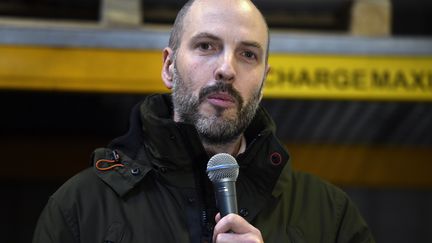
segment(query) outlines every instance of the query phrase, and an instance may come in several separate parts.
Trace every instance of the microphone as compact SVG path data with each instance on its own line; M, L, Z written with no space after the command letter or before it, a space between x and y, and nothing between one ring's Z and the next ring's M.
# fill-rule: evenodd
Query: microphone
M236 182L239 172L239 166L235 158L229 154L225 153L219 153L210 158L207 165L207 174L214 187L215 195L216 199L216 203L220 211L221 217L223 217L230 213L238 214L235 181Z

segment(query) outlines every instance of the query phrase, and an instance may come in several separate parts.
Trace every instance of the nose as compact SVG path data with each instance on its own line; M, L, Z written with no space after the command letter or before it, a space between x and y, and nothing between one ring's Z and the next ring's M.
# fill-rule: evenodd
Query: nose
M219 81L228 82L233 82L235 79L236 74L234 64L234 55L228 51L226 51L221 54L219 59L218 61L218 65L215 71L215 79Z

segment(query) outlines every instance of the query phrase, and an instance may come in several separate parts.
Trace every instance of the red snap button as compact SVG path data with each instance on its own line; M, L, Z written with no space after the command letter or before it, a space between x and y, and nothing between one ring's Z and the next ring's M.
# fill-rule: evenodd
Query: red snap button
M280 153L276 152L272 153L270 156L270 160L272 164L276 166L281 164L282 160L282 157Z

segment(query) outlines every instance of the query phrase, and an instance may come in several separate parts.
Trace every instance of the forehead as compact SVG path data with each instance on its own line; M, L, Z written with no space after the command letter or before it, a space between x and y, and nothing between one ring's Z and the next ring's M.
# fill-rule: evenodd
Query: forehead
M184 20L183 34L182 39L185 40L189 39L201 33L210 33L225 40L244 41L251 41L259 43L263 46L266 46L267 42L267 27L261 15L255 7L247 0L221 0L217 1L211 0L200 0L202 1L197 1L193 4Z

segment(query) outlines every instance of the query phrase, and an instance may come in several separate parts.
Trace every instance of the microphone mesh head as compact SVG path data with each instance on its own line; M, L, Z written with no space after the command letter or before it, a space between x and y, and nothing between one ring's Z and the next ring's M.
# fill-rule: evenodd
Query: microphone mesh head
M229 181L236 181L239 173L239 166L235 158L229 154L225 153L220 153L211 157L207 165L207 173L209 178L212 182L216 182L224 180Z

